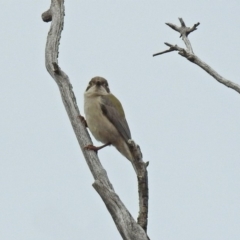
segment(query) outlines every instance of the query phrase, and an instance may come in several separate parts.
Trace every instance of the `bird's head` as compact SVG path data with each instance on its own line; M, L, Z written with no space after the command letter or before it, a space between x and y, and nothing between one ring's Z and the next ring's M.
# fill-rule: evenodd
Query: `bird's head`
M97 77L99 76L95 77L91 79L85 92L91 94L104 95L110 93L110 89L109 89L107 80L101 77Z

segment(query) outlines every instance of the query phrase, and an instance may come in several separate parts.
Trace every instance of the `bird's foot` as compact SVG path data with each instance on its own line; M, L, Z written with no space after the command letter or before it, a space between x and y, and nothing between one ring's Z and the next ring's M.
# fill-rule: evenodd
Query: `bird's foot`
M87 123L84 117L80 115L78 116L80 120L86 128L88 127Z
M110 146L111 144L112 143L108 143L106 144L105 144L101 146L97 147L93 145L88 145L84 147L84 149L91 150L96 151L94 152L99 152L97 151L107 146Z

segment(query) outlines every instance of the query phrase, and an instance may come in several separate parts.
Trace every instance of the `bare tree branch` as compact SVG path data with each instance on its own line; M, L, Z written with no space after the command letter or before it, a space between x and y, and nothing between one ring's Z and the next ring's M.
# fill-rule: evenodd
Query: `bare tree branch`
M140 148L133 140L129 140L128 143L130 147L130 149L134 158L132 164L137 174L138 185L139 203L139 207L138 224L146 231L147 231L148 217L148 201L149 197L148 186L148 177L147 166L149 165L149 161L145 163L142 159L142 154Z
M133 240L144 239L149 239L146 235L146 234L140 226L139 224L133 224L133 222L132 217L123 204L116 193L105 186L101 181L97 180L96 180L93 185L93 186L99 194L103 200L115 223L119 223L116 225L123 239Z
M145 223L146 221L142 224L142 220L138 225L115 192L105 170L102 166L95 152L93 151L85 150L84 147L92 143L91 139L81 118L79 118L80 114L72 87L72 86L68 77L61 69L58 64L58 52L64 20L64 0L51 0L51 4L50 9L42 14L43 21L47 22L52 21L49 33L48 34L45 52L45 62L47 70L59 87L63 103L67 112L74 131L86 161L95 180L93 184L94 187L100 195L108 209L121 235L124 240L145 240L149 239L143 228L147 226ZM140 215L147 215L144 208L146 205L146 194L148 200L148 186L143 186L147 181L147 173L146 169L147 165L140 158L136 158L136 163L133 164L141 181L139 181L141 186L139 191L141 192L140 206ZM132 143L132 150L136 157L141 155L140 147ZM143 184L141 179L145 179ZM140 171L141 167L144 169Z
M180 46L170 44L165 42L164 44L170 47L169 50L167 50L154 54L153 53L153 57L159 55L174 51L178 51L181 52L179 51L185 52L185 49L178 47Z
M194 63L203 69L220 83L240 93L240 86L237 84L223 77L207 64L204 62L194 54L191 44L188 38L188 35L192 32L196 30L197 30L197 26L201 23L198 23L194 24L192 28L186 27L186 26L182 18L179 18L180 24L181 22L181 27L179 27L171 23L166 23L166 26L167 25L176 31L180 33L180 36L184 42L186 46L186 49L181 48L176 45L168 44L170 43L165 43L169 48L170 49L154 54L153 53L153 57L159 55L174 51L178 51L178 54L184 57L193 63Z
M180 24L181 22L181 27L179 27L171 23L166 23L166 25L167 25L176 31L180 33L180 38L182 37L183 40L187 48L187 51L193 54L193 50L192 49L191 44L187 37L190 33L196 30L198 25L200 25L200 23L199 22L195 24L194 25L192 28L186 27L185 23L182 18L179 18Z

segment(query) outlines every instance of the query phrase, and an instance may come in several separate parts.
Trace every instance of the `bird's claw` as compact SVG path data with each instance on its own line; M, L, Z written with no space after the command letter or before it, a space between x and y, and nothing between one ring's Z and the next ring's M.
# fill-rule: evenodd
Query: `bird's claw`
M95 146L90 144L90 145L85 146L84 149L91 150L95 151L97 154L98 150L99 150L107 146L110 146L111 144L112 143L107 143L103 145L98 147Z
M100 148L93 145L88 145L83 148L87 150L92 150L96 152L97 153L99 149Z

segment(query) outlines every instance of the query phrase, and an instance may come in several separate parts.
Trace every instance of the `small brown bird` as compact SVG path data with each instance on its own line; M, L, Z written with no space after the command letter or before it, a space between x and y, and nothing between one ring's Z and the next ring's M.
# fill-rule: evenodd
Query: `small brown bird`
M86 146L87 149L96 150L96 151L106 146L111 145L115 146L119 152L125 156L128 160L132 161L132 155L128 145L128 140L131 139L131 135L129 127L125 117L124 111L120 102L110 91L107 80L101 77L94 77L90 81L86 90L84 94L84 110L87 124L92 134L96 139L104 144L104 145L100 147L96 147L91 145Z

